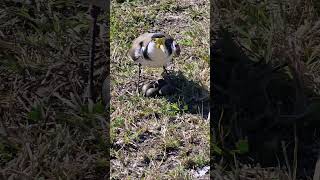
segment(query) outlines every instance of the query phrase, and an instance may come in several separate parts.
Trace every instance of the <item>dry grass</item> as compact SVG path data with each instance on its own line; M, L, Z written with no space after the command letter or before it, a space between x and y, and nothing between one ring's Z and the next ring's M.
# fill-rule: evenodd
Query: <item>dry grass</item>
M220 26L232 33L236 46L226 45L223 49L225 54L221 55L217 51L213 56L216 61L215 67L217 67L215 84L219 92L220 100L225 103L223 108L224 114L218 128L215 129L219 137L212 143L217 143L218 147L225 148L230 152L237 141L248 137L250 146L246 158L253 156L256 152L261 151L261 159L272 159L276 155L280 158L279 163L274 160L271 167L286 167L287 171L285 179L304 179L312 177L316 159L318 155L319 147L314 147L318 142L319 114L313 109L319 105L318 97L319 93L318 73L320 72L319 59L319 26L319 4L314 1L301 1L297 0L281 1L261 1L257 2L233 0L229 1L214 1L214 10L216 15L213 19L217 22L216 30ZM243 156L237 154L237 163L243 162ZM239 171L234 171L235 177L239 177ZM216 114L221 114L222 110L218 108ZM297 133L292 129L297 124ZM233 60L240 60L236 63L232 64ZM220 99L229 97L228 101ZM286 145L280 146L284 140ZM229 158L233 166L233 158ZM282 179L279 174L276 179ZM230 81L225 80L229 75ZM257 163L255 158L252 164ZM221 59L229 62L219 61ZM214 35L219 36L215 31ZM272 149L273 154L269 153ZM219 47L218 43L214 45Z
M90 39L90 17L88 13L88 6L82 5L74 1L52 1L45 2L33 1L25 4L6 1L0 1L0 42L0 118L1 122L0 137L0 160L1 164L0 179L100 179L106 177L108 150L106 143L107 132L108 128L104 109L99 96L105 66L105 39L99 38L97 45L97 68L95 74L97 97L97 103L88 103L85 92L88 73L88 59ZM101 15L99 21L99 25L103 30L105 23L103 19L107 15ZM101 30L101 38L105 35Z
M171 0L169 1L134 1L122 3L113 2L111 10L111 70L112 74L111 127L111 141L113 145L111 149L111 175L113 179L192 179L196 177L198 171L206 169L209 165L209 122L207 118L208 111L209 73L209 5L207 1L193 1ZM181 56L174 59L174 67L173 72L175 81L179 82L177 86L180 90L171 96L154 98L146 98L136 93L135 88L136 74L138 69L126 55L133 39L139 35L148 31L152 32L159 31L165 32L171 35L180 43L182 50ZM153 69L143 68L143 75L145 80L155 80L160 77L161 69ZM204 179L208 179L208 174L200 176Z

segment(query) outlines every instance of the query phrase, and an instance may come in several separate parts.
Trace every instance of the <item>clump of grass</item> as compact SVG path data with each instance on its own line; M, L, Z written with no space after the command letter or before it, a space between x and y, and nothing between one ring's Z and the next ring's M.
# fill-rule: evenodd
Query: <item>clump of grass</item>
M11 161L11 160L15 158L16 155L19 150L19 148L9 142L6 142L4 138L3 140L1 137L0 142L1 140L0 145L0 155L1 165L2 167L7 163Z

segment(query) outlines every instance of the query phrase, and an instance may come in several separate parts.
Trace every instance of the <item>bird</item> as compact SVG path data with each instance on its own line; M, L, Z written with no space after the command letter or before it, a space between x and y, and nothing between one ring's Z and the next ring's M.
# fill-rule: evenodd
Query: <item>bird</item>
M134 62L139 66L138 74L138 78L137 89L139 88L140 77L141 73L141 66L153 67L154 68L158 67L162 67L165 73L168 75L166 68L167 64L173 60L173 56L179 56L181 51L179 44L175 41L173 37L165 33L159 32L154 33L145 33L133 40L132 45L129 51L129 55Z

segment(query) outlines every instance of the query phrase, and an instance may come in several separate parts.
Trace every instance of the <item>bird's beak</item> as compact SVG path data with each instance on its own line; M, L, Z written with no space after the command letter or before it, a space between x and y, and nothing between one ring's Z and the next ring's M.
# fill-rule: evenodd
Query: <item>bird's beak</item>
M165 49L163 45L160 45L160 49L165 53Z
M161 48L163 51L164 39L165 38L155 38L156 47L159 48ZM162 49L161 47L162 45Z

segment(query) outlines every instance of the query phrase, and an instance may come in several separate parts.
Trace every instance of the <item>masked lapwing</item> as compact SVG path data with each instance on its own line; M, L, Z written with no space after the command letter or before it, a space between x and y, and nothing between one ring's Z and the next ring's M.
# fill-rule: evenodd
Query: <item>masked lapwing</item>
M140 79L141 71L141 66L156 67L162 67L167 75L166 67L168 63L172 61L173 56L180 56L180 47L176 41L169 35L164 33L145 33L133 40L132 46L129 51L129 55L133 60L139 66L138 75L138 79L137 88L139 88Z

